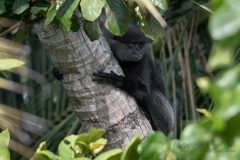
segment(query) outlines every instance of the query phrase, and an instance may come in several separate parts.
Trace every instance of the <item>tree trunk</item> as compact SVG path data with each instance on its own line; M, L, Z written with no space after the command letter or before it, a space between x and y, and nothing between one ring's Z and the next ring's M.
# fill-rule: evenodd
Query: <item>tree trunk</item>
M118 74L123 74L122 70L113 56L108 44L102 34L101 30L99 29L100 38L92 42L89 39L86 35L83 29L83 17L78 12L77 16L80 26L81 26L78 32L74 32L70 31L65 37L62 31L58 26L51 24L44 30L43 21L34 25L35 30L47 53L49 58L53 64L64 76L62 83L68 97L74 108L74 111L80 120L83 126L85 126L88 130L92 127L99 128L103 128L107 130L105 136L108 140L107 149L119 147L122 148L137 134L143 139L152 129L150 124L146 118L140 111L134 99L122 91L108 84L99 84L92 81L92 73L101 70L108 72L112 70Z

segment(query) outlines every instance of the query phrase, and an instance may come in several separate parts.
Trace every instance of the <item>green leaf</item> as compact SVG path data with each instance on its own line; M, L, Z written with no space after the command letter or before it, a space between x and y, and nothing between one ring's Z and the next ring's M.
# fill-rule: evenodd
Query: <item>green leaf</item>
M154 132L156 133L150 133L146 138L146 139L142 145L141 159L143 160L147 160L152 159L150 160L166 159L166 158L168 155L169 149L170 151L170 146L168 147L169 143L168 145L167 139L163 133L159 132Z
M184 129L181 135L180 142L181 140L181 151L186 155L185 158L186 160L190 160L194 159L195 160L199 160L204 159L204 155L207 154L209 146L209 143L213 136L210 128L199 124L190 124ZM208 128L210 129L207 129Z
M240 26L240 17L239 19L240 11L239 7L240 5L240 1L238 0L229 0L224 3L226 5L223 5L216 10L210 17L209 24L209 29L212 36L214 40L221 40L236 35L237 33L239 38Z
M52 22L52 21L56 15L57 11L56 7L57 9L56 4L58 3L53 3L49 8L47 12L47 16L46 19L44 23L44 27L46 28L48 24L49 26L50 22Z
M20 26L14 41L19 43L22 44L23 44L25 37L27 34L29 30L29 26L31 26L29 24L25 24L25 25Z
M93 41L99 39L98 28L97 22L95 21L91 22L93 21L89 21L85 19L84 18L84 23L83 27L86 34L91 41Z
M140 155L137 150L138 146L141 144L141 140L139 136L137 134L129 143L125 148L123 152L120 160L138 160L140 159Z
M46 150L46 142L44 141L45 142L41 142L38 147L36 151L36 152L40 152L41 151Z
M97 17L98 18L101 13L102 9L105 4L105 1L107 0L81 0L80 4L81 8L81 12L82 12L84 18L90 21L94 21Z
M46 11L48 8L50 4L51 3L47 0L40 0L36 1L36 4L35 5L31 7L31 13L34 14L38 13L40 11Z
M90 152L93 154L91 155L95 155L101 151L105 146L107 142L107 139L101 138L97 140L98 141L92 142L89 144Z
M70 31L71 25L72 24L71 19L73 12L76 8L80 0L67 0L69 1L64 1L64 2L59 8L57 13L57 17L60 23L60 25L64 33L67 34L68 31Z
M72 159L73 160L91 160L91 159L84 157L80 157Z
M75 158L75 150L76 152L78 148L75 144L76 141L78 137L77 135L71 135L66 137L60 142L60 143L58 147L58 150L59 156L63 158L64 159L70 159Z
M5 76L3 77L8 78L10 74L10 72L8 71L1 71L1 73Z
M6 10L5 3L4 5L5 0L0 0L0 14L4 13Z
M107 0L107 3L105 4L106 18L105 27L113 34L119 36L123 35L126 31L128 27L128 25L132 16L132 15L133 14L129 13L128 6L121 0L117 0L113 1L111 0Z
M10 160L10 153L7 147L9 144L10 138L10 134L8 130L7 129L5 130L0 133L0 159L3 160Z
M163 37L165 34L165 30L153 16L149 13L148 14L144 16L140 19L139 20L139 26L140 28L146 36L154 40L160 37Z
M103 135L104 134L106 133L106 130L102 129L95 128L91 128L91 129L88 140L89 144L90 142L94 142L101 138Z
M5 58L7 59L0 59L0 71L2 70L6 70L18 67L23 65L24 63L25 65L25 62L17 59L9 58Z
M46 150L42 151L40 151L35 153L34 156L29 160L59 160L59 157L55 155L55 154L50 151Z
M71 27L71 31L76 32L80 29L80 26L77 19L75 15L73 15L71 19L72 23Z
M12 7L12 11L17 14L21 14L23 12L27 9L29 8L29 4L27 0L16 0L13 5Z
M165 14L168 8L168 4L167 0L151 0L153 4L159 12L164 19L166 17Z
M76 141L80 141L85 143L88 144L88 138L90 134L91 133L83 133L79 135Z
M56 0L56 10L58 10L62 4L63 4L65 0Z
M94 159L95 160L119 160L120 156L121 156L122 150L120 149L114 149L107 151L101 154Z

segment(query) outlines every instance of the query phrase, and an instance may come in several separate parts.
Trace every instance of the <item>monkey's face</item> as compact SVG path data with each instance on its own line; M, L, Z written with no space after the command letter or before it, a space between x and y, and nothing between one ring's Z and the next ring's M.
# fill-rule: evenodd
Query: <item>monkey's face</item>
M124 45L127 45L127 50L126 54L125 61L134 62L136 62L142 59L143 55L142 49L144 45L144 43L138 42L130 42Z

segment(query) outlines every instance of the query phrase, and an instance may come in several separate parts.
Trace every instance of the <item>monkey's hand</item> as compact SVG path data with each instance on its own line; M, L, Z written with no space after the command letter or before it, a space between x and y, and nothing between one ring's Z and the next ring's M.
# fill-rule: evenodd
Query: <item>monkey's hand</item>
M92 80L99 83L108 83L112 84L121 88L123 84L124 78L125 78L124 76L120 76L118 75L113 71L109 72L111 73L106 73L100 70L98 72L94 72L93 74L94 78Z
M53 70L53 74L56 79L60 81L63 79L63 74L59 72L59 70L58 69L54 67Z

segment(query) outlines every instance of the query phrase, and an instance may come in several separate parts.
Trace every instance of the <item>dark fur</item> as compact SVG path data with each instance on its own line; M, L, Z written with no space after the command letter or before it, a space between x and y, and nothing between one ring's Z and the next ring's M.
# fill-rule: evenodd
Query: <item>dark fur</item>
M108 83L112 84L125 91L135 99L149 120L154 130L161 130L164 134L168 134L172 130L174 121L173 118L173 113L172 109L170 105L167 101L165 97L165 91L164 84L162 76L160 72L154 63L148 55L149 49L147 45L145 45L146 41L145 35L136 27L130 26L127 31L123 36L119 37L115 36L113 40L108 41L112 51L115 57L118 61L125 75L126 76L120 76L111 71L111 73L107 73L100 71L92 75L96 76L92 80L101 83Z

